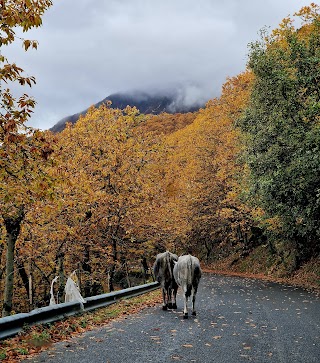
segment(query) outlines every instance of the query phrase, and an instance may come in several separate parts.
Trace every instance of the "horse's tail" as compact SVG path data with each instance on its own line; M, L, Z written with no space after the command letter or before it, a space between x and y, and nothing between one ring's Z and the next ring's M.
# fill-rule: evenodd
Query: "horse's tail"
M186 296L189 297L191 296L192 286L194 269L193 266L193 261L191 256L190 255L187 261L187 279L186 284L187 282Z
M172 260L170 254L170 252L168 251L166 251L166 264L168 268L169 272L169 275L171 280L173 279L172 266Z

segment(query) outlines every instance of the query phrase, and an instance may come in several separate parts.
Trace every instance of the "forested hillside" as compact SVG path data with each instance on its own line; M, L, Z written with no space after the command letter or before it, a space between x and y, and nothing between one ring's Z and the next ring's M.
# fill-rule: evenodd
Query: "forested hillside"
M185 104L183 96L179 94L179 91L167 90L169 91L164 91L153 94L149 94L139 91L128 93L119 93L110 95L103 100L93 105L97 108L102 104L109 103L111 108L124 109L127 105L138 108L141 113L154 115L158 115L162 113L169 113L171 114L193 112L199 110L199 108L204 106L204 102L200 102L190 105ZM53 132L59 132L63 130L68 122L75 124L80 116L86 114L88 110L86 110L64 118L56 123L50 130Z
M195 113L177 114L143 115L135 107L114 110L106 104L92 108L73 125L69 124L60 134L27 129L21 132L33 103L23 99L17 103L15 112L9 93L2 93L1 104L8 112L1 114L0 149L1 172L0 177L0 297L5 315L49 304L51 280L59 275L57 286L58 299L62 302L66 277L76 269L83 295L89 296L134 284L137 278L143 280L146 267L151 267L156 253L168 249L179 254L189 252L196 254L205 266L223 266L234 270L288 276L311 261L314 267L314 283L319 283L320 217L320 15L318 6L312 5L302 9L293 19L287 18L272 33L262 32L261 39L250 45L247 69L242 73L226 80L219 98L210 100L203 109ZM19 71L7 66L7 77L19 81ZM302 25L295 27L294 18L302 20Z

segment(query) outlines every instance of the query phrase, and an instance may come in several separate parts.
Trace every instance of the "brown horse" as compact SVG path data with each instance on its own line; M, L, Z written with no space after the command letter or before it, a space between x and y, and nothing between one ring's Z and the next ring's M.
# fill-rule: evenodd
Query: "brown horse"
M174 262L178 261L178 256L168 251L165 252L158 254L155 262L153 268L155 278L160 284L162 289L163 299L163 305L162 309L165 310L168 308L177 309L176 301L176 297L178 286L174 279L173 274Z

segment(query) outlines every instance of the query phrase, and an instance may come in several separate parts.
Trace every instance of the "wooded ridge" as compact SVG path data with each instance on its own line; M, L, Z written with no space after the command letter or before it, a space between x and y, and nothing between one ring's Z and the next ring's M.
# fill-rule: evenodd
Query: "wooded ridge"
M161 91L150 94L146 92L139 91L125 92L113 94L109 95L103 100L93 105L97 109L100 105L108 103L110 108L124 109L128 106L135 107L143 114L150 114L157 115L163 113L169 113L173 114L178 113L185 113L198 111L200 107L204 107L204 103L200 102L190 105L185 104L184 100L184 96L180 94L179 90L169 90L165 91ZM56 123L50 130L53 132L59 132L63 130L68 122L75 124L81 115L85 115L87 112L87 108L86 110L64 118Z

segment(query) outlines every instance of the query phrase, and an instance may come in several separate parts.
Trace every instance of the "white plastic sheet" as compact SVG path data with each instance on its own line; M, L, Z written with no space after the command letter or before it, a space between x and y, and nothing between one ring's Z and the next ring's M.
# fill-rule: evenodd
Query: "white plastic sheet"
M56 301L54 295L54 283L58 280L58 276L57 276L52 280L51 284L50 295L50 301L49 306L55 305L56 303Z
M82 303L86 302L85 301L81 295L80 290L78 283L78 279L75 270L68 278L65 287L65 302L78 301Z

